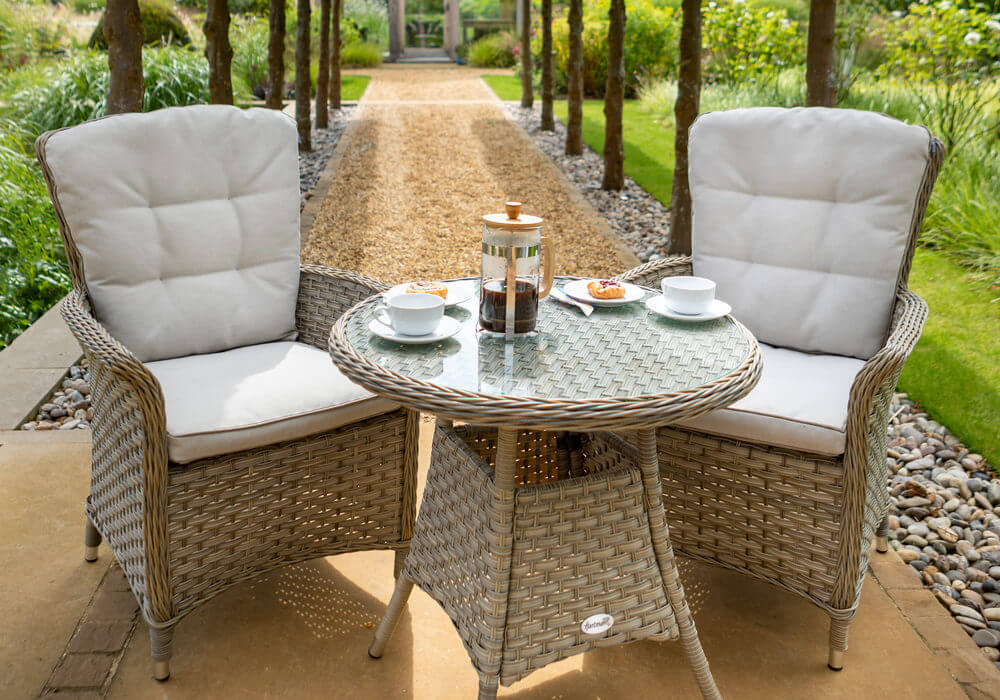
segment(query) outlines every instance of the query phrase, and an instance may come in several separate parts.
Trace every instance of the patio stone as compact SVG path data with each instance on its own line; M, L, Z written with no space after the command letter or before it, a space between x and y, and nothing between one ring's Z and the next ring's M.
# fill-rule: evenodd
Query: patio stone
M111 655L92 653L85 654L68 654L54 672L49 682L49 686L54 689L69 688L101 688L111 668L114 659Z
M102 586L97 595L90 610L87 615L88 620L98 622L131 621L138 611L138 605L132 593L127 591L116 591Z
M73 652L117 652L123 647L132 628L131 621L106 623L86 621L79 628L69 644L68 651Z

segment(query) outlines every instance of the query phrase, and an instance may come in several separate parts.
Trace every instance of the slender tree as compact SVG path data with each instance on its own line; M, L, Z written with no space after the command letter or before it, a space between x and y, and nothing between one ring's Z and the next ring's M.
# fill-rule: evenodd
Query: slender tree
M834 107L836 102L836 78L834 62L836 19L836 0L811 0L808 33L806 78L807 90L807 105Z
M284 44L286 32L286 0L270 0L269 19L268 75L269 87L267 98L267 107L274 109L283 109L283 104L285 81Z
M109 49L108 58L110 81L106 102L106 113L111 114L141 111L144 91L142 60L143 30L141 26L138 0L107 0L104 25L104 36Z
M691 202L688 173L688 132L699 112L701 81L701 9L700 0L683 0L679 55L679 72L677 94L675 105L675 164L671 197L671 228L669 252L676 255L685 255L691 253Z
M582 42L583 20L583 0L570 0L568 14L569 36L569 51L567 71L568 83L568 111L565 153L569 155L579 155L583 153L582 140L583 72L583 51Z
M338 110L341 108L342 93L341 76L341 59L342 39L341 24L343 0L333 0L333 32L332 49L330 61L330 79L329 98L331 108Z
M203 30L206 40L205 54L209 65L209 99L212 104L233 104L233 96L231 72L231 64L233 53L229 40L229 30L230 18L227 0L208 0L206 7L206 16L203 26Z
M315 119L317 128L328 128L328 95L330 87L330 46L331 0L320 0L321 12L319 58L316 87L315 108L316 115Z
M618 190L624 188L623 114L625 82L624 51L624 36L626 20L625 0L611 0L609 11L608 50L608 64L604 106L605 124L604 162L605 166L602 188L606 190Z
M296 117L299 139L299 150L303 152L311 151L311 116L310 112L311 102L310 55L310 35L311 5L310 0L298 0L297 9L296 43L295 58L295 81Z
M550 131L554 131L555 127L553 113L554 88L552 38L552 0L542 0L542 55L541 62L542 84L542 98L541 129Z
M521 55L521 76L522 88L521 107L530 109L533 105L532 60L530 40L531 18L531 0L520 0L522 12L521 41L520 51Z

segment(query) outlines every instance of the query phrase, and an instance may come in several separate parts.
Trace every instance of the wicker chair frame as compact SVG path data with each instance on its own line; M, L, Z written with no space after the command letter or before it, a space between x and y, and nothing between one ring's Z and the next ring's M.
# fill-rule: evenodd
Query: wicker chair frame
M61 304L61 313L89 360L93 406L92 469L90 492L86 502L85 558L94 562L101 539L106 540L123 571L149 629L154 678L168 679L173 631L180 618L233 585L285 565L339 553L384 549L395 550L397 575L407 551L415 516L418 413L402 408L323 433L179 465L169 461L164 400L159 383L138 358L114 338L93 314L80 255L61 207L57 187L45 159L45 143L54 131L41 135L35 146L56 212L74 287ZM360 274L312 265L301 266L295 320L300 341L325 350L330 329L344 310L388 287Z
M906 286L922 221L945 152L942 142L930 138L929 158L914 206L907 245L897 281L896 295L883 346L868 360L854 380L849 396L846 449L838 458L705 434L674 426L658 428L657 439L666 513L676 548L690 557L745 573L802 596L823 609L831 617L828 666L835 671L843 668L850 622L857 610L873 535L879 552L886 552L887 476L886 447L890 400L903 367L920 336L928 312L926 303ZM619 275L616 279L657 288L663 277L692 274L692 257L680 256L648 262Z

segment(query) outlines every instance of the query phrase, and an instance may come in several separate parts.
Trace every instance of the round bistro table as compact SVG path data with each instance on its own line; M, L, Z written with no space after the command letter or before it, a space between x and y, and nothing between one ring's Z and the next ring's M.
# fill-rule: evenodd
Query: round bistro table
M649 312L642 303L598 309L589 317L548 297L539 303L537 333L510 341L477 331L478 281L469 279L477 294L446 312L463 323L460 332L443 342L425 345L402 345L381 339L369 331L380 295L360 303L345 313L331 331L331 358L347 377L376 394L437 417L432 458L420 510L390 604L368 653L380 657L415 583L438 601L455 624L480 678L479 698L495 698L499 684L508 685L546 664L595 647L646 639L681 641L704 697L719 697L680 582L664 512L654 429L725 407L747 394L760 378L761 362L756 339L731 316L704 323L678 323ZM637 448L610 431L636 431Z

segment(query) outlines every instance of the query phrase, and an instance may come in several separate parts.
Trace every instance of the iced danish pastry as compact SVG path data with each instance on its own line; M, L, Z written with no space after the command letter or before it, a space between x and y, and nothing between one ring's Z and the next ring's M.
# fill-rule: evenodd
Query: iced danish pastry
M447 286L439 282L425 281L418 281L409 284L406 288L406 293L422 293L435 295L440 297L446 299L448 292Z

